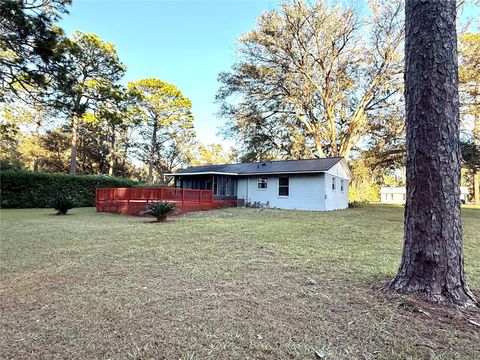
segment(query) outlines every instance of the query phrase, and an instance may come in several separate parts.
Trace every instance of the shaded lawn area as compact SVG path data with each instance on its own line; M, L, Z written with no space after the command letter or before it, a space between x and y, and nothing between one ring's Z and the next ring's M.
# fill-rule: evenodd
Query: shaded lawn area
M251 209L227 209L186 214L164 224L153 224L142 218L97 213L91 208L75 209L67 216L53 216L51 209L1 210L0 358L6 358L213 359L276 359L280 358L311 359L322 357L329 359L478 359L480 354L480 329L467 320L480 321L477 314L461 314L400 296L385 295L377 289L397 271L401 253L403 208L399 206L370 205L364 207L325 213ZM466 273L472 288L480 289L480 209L464 208L463 219Z

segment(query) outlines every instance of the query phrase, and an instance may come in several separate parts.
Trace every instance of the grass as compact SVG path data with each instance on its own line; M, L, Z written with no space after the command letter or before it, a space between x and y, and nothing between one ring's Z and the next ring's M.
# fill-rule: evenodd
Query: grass
M60 217L45 209L1 210L0 358L208 359L315 359L321 356L330 359L478 359L480 352L480 331L467 320L480 321L477 314L459 313L410 298L382 293L378 288L395 273L399 264L402 242L402 206L371 205L358 208L324 213L253 209L227 209L187 214L163 224L153 224L142 218L97 213L91 208L73 209L70 215ZM465 268L472 289L480 289L480 209L464 208L463 213Z

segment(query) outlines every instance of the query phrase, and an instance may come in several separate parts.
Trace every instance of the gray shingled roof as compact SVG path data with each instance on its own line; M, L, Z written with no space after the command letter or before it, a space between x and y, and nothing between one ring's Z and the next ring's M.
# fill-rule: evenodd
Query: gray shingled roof
M209 165L193 167L188 168L177 171L174 175L204 173L221 173L241 175L278 173L298 173L319 172L323 172L327 171L344 158L340 157L333 157L331 158L313 159L291 160L256 162L232 164L213 165Z

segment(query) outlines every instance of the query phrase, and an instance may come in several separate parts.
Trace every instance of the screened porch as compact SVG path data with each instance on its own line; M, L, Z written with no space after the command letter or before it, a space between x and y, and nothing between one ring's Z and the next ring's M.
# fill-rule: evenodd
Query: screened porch
M235 200L237 196L237 181L236 177L227 175L175 175L175 188L204 190L213 190L214 198L216 200Z

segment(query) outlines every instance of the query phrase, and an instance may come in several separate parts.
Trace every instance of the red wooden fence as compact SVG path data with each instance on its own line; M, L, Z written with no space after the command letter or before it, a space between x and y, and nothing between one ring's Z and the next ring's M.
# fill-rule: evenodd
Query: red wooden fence
M167 201L175 203L179 213L189 212L190 211L209 210L217 207L228 206L236 206L236 200L214 200L212 190L197 190L191 189L169 188L96 188L96 210L99 212L110 212L134 215L139 215L139 213L145 210L148 203L152 201Z

